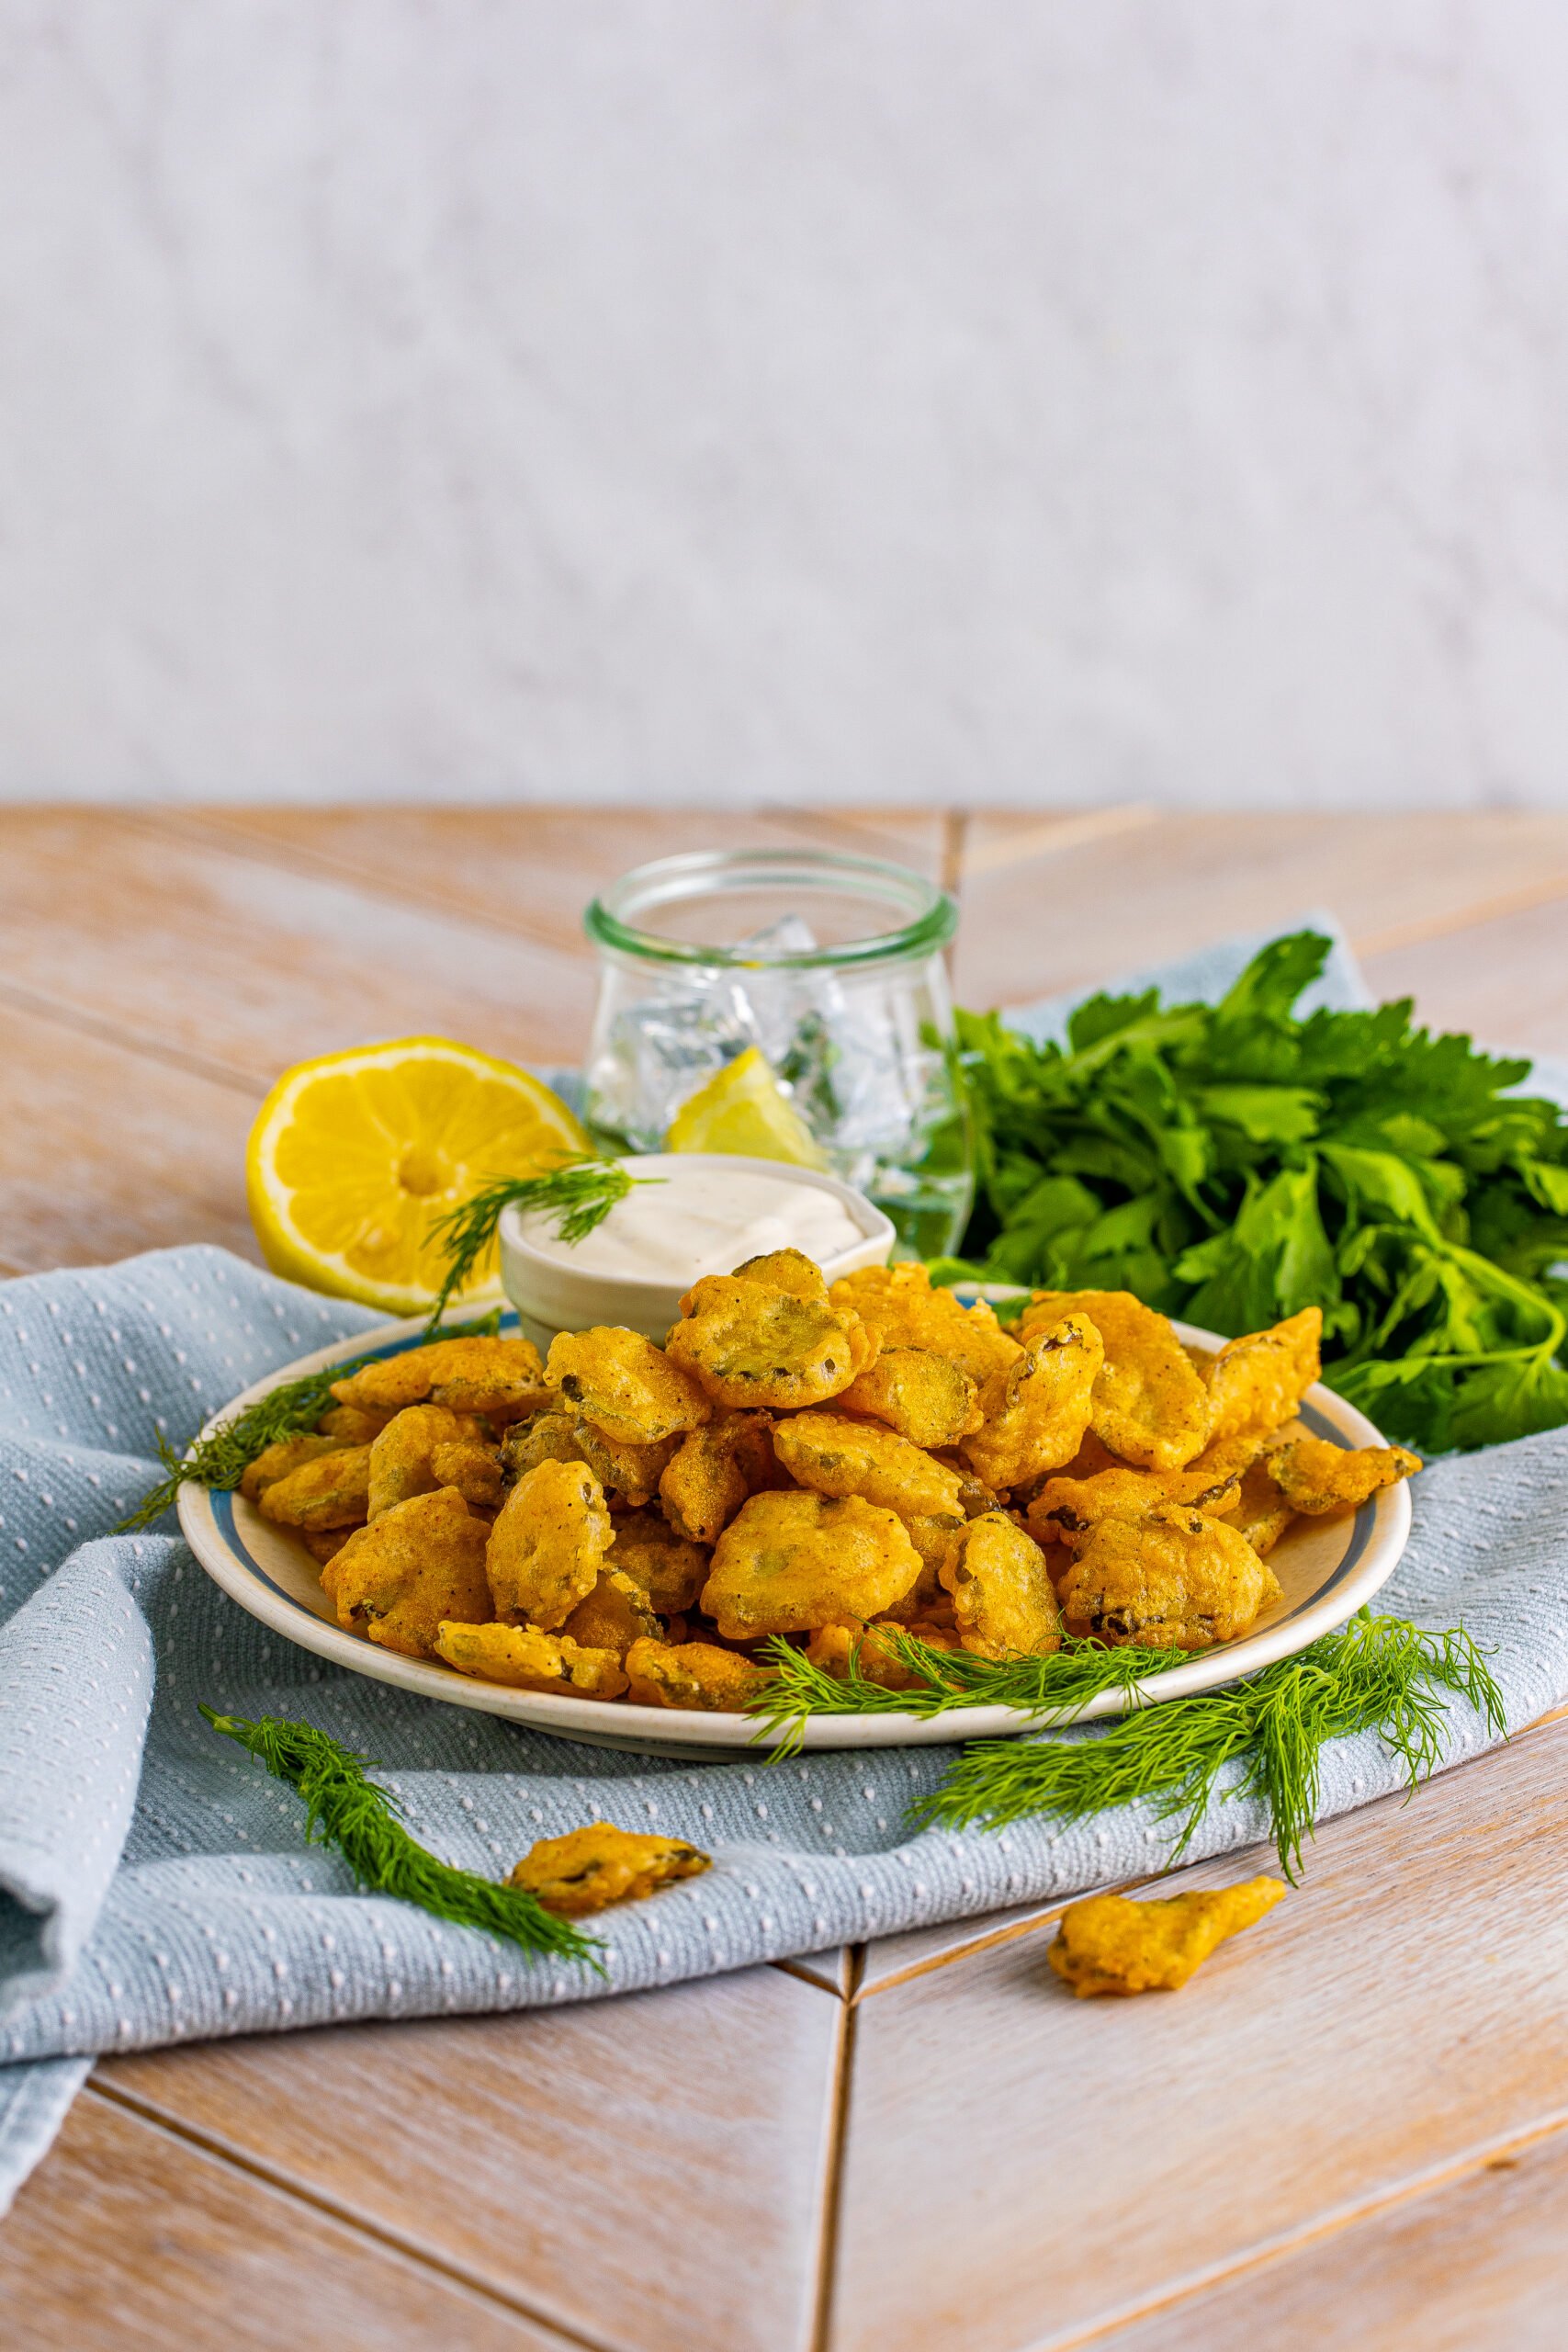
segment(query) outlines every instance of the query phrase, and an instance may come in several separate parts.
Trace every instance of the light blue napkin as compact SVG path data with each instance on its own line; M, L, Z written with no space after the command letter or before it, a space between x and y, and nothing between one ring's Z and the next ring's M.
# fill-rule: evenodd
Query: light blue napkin
M155 1432L184 1443L213 1408L265 1372L376 1318L282 1283L217 1249L193 1248L0 1285L0 2208L46 2148L96 2052L341 2020L527 2007L694 1977L1147 1873L1166 1854L1171 1832L1145 1806L1066 1827L1040 1820L999 1833L909 1832L905 1810L942 1779L951 1750L938 1748L699 1764L618 1756L410 1696L325 1666L246 1616L209 1580L174 1533L112 1538L111 1526L152 1482ZM602 1917L606 1979L356 1892L334 1856L302 1845L299 1803L197 1714L198 1699L250 1717L266 1712L308 1718L378 1759L416 1834L450 1860L500 1877L533 1841L599 1816L685 1834L716 1857L712 1872ZM1416 1531L1385 1606L1438 1628L1461 1619L1486 1644L1515 1725L1568 1696L1568 1430L1432 1466L1416 1486ZM1324 1758L1324 1815L1365 1803L1398 1785L1393 1762L1371 1735L1336 1745ZM1268 1821L1256 1803L1215 1802L1189 1849L1194 1858L1262 1838ZM1223 988L1247 953L1234 948L1166 976L1178 994ZM1476 1752L1487 1736L1469 1709L1448 1709L1447 1758ZM1365 1001L1359 976L1341 954L1331 975L1333 1001Z

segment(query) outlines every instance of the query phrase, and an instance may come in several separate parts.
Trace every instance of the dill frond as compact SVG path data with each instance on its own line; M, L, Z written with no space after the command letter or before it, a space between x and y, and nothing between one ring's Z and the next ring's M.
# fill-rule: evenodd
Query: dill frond
M533 1894L446 1864L412 1838L391 1795L367 1777L367 1760L314 1726L269 1715L252 1721L225 1714L203 1703L198 1710L215 1731L237 1742L299 1794L306 1809L306 1843L332 1846L343 1856L359 1886L411 1903L443 1919L506 1938L527 1951L581 1961L600 1970L598 1942L545 1907Z
M571 1245L584 1238L635 1186L661 1182L663 1179L632 1177L621 1164L592 1154L577 1154L538 1177L497 1179L435 1220L427 1238L439 1244L446 1259L446 1271L432 1317L433 1328L440 1319L455 1294L461 1292L493 1243L501 1216L507 1205L555 1214L555 1236Z

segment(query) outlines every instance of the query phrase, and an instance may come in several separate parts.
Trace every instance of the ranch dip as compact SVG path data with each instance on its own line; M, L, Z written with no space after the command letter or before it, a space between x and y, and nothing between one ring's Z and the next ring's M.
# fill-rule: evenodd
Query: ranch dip
M660 1279L687 1284L705 1275L728 1273L750 1257L792 1247L819 1264L851 1249L864 1238L863 1229L834 1195L787 1174L768 1175L752 1169L728 1170L704 1164L671 1170L662 1181L639 1182L584 1238L572 1245L556 1237L552 1211L530 1212L522 1221L523 1233L532 1249L587 1273Z

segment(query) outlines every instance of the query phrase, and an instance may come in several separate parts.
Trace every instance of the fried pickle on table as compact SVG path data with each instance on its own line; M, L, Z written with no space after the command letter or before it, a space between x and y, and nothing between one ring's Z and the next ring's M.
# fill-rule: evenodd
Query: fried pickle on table
M750 1495L777 1483L777 1466L770 1436L771 1419L765 1412L729 1409L718 1412L711 1421L683 1437L659 1479L659 1496L664 1511L675 1532L693 1542L711 1545Z
M769 1492L750 1498L718 1540L699 1603L727 1638L744 1639L754 1634L809 1631L829 1622L877 1617L912 1588L920 1573L920 1558L897 1514L852 1496L833 1499L810 1492Z
M982 1425L959 1449L976 1474L993 1489L1005 1489L1063 1465L1077 1453L1087 1426L1104 1354L1099 1331L1084 1315L1070 1315L1034 1330L1015 1363L991 1375L980 1391Z
M262 1487L257 1505L263 1516L278 1524L304 1531L358 1526L367 1520L368 1506L370 1447L339 1448L303 1464L281 1478Z
M1107 1644L1201 1650L1232 1640L1249 1628L1266 1602L1279 1597L1280 1588L1270 1570L1234 1526L1185 1507L1168 1503L1154 1506L1137 1519L1106 1518L1096 1526L1062 1581L1059 1595L1064 1624L1073 1635L1096 1637Z
M536 1410L549 1401L536 1349L522 1337L477 1335L441 1340L374 1362L332 1385L332 1394L340 1404L375 1411L396 1410L427 1401L461 1412L478 1414L494 1423L507 1422Z
M602 1571L592 1590L578 1603L561 1627L562 1636L590 1648L612 1651L622 1658L636 1642L643 1638L664 1639L666 1627L652 1607L646 1591L626 1574L611 1568Z
M1296 1415L1306 1391L1321 1374L1322 1309L1314 1306L1274 1327L1229 1340L1213 1359L1205 1374L1210 1403L1209 1442L1275 1430Z
M830 1498L853 1496L906 1518L938 1516L962 1518L959 1476L886 1426L826 1410L810 1409L779 1420L772 1432L774 1455L800 1486Z
M594 1587L613 1538L613 1524L598 1482L585 1464L543 1460L512 1488L490 1532L485 1562L496 1616L513 1623L528 1623L547 1632L558 1628Z
M435 1474L433 1458L436 1449L464 1446L463 1465L469 1460L467 1450L480 1444L483 1427L473 1416L460 1416L446 1406L425 1404L405 1408L391 1419L377 1436L369 1448L368 1517L372 1521L385 1510L418 1494L432 1491L443 1485L459 1485L467 1492L468 1480L461 1476L441 1477ZM499 1500L500 1458L497 1449L488 1449L494 1472L494 1500Z
M893 1627L880 1621L863 1628L857 1623L831 1623L814 1631L807 1646L807 1660L840 1679L848 1679L852 1657L859 1673L865 1679L893 1691L915 1688L920 1679L905 1665L895 1635L904 1631L936 1649L950 1652L960 1646L957 1632L919 1620L907 1626Z
M821 1403L843 1391L874 1360L878 1344L853 1311L818 1296L808 1297L762 1283L731 1276L702 1278L682 1301L682 1317L666 1336L669 1359L691 1374L715 1405L728 1408L797 1408Z
M547 1693L612 1700L624 1694L628 1682L614 1646L590 1646L570 1636L497 1623L474 1623L444 1620L436 1630L434 1654L460 1672L509 1687Z
M644 1898L669 1883L698 1874L711 1867L710 1857L684 1840L652 1833L629 1832L600 1821L559 1837L537 1841L513 1869L506 1883L532 1893L545 1908L568 1918L587 1916L620 1901Z
M618 1327L596 1327L581 1332L559 1332L551 1342L545 1377L571 1409L616 1444L651 1447L704 1424L711 1416L711 1406L701 1386L664 1351L642 1334Z
M584 1418L556 1407L513 1426L506 1433L502 1449L504 1475L513 1480L543 1459L583 1462L594 1472L605 1492L634 1509L647 1503L658 1487L661 1474L682 1442L676 1437L648 1445L621 1443L611 1439Z
M680 1535L656 1509L627 1512L615 1519L613 1544L607 1565L612 1570L626 1574L647 1596L651 1607L661 1618L693 1610L709 1571L709 1550Z
M829 1298L837 1306L852 1309L879 1338L883 1349L915 1347L946 1357L980 1387L997 1372L1006 1370L1021 1351L1017 1341L1002 1330L993 1308L984 1300L966 1307L949 1288L932 1285L926 1267L917 1261L900 1261L892 1265L862 1269L841 1277L830 1286Z
M634 1645L624 1660L631 1703L699 1712L741 1712L773 1679L773 1670L717 1644L697 1640L674 1645L648 1638Z
M1168 1898L1136 1900L1108 1894L1091 1896L1068 1906L1046 1956L1050 1967L1080 1998L1103 1994L1131 1996L1153 1989L1179 1989L1223 1941L1258 1922L1281 1899L1286 1890L1281 1881L1261 1876L1228 1888L1186 1894Z
M492 1615L491 1597L485 1573L486 1525L472 1516L457 1489L443 1489L415 1497L384 1512L378 1521L356 1531L322 1568L321 1581L344 1627L367 1634L373 1643L409 1657L433 1656L438 1628L445 1620L479 1625Z
M970 1521L953 1544L940 1571L941 1582L952 1596L954 1624L964 1649L992 1659L1017 1654L1045 1655L1060 1647L1061 1614L1041 1546L1007 1514L998 1511Z
M1084 1317L1096 1327L1104 1346L1104 1360L1094 1385L1089 1426L1115 1457L1137 1466L1166 1470L1181 1469L1201 1452L1210 1435L1210 1398L1204 1382L1185 1353L1168 1318L1146 1307L1129 1292L1088 1290L1076 1292L1036 1292L1020 1322L1020 1335L1026 1340L1066 1317Z
M334 1453L348 1450L348 1441L322 1433L297 1435L273 1442L248 1464L242 1476L239 1491L249 1502L257 1503L264 1488L276 1484L303 1465Z
M961 1364L928 1348L886 1347L874 1363L834 1400L842 1409L871 1417L921 1449L952 1446L981 1427L983 1419L977 1385Z
M1311 1518L1358 1508L1378 1492L1416 1474L1422 1466L1420 1456L1398 1446L1346 1449L1319 1439L1305 1437L1281 1445L1269 1453L1268 1468L1291 1509Z

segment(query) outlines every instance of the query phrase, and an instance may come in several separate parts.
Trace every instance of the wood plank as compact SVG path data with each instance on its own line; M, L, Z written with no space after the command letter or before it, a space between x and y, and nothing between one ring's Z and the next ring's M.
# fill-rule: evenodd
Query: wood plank
M1560 2132L1495 2153L1429 2195L1392 2206L1320 2238L1290 2256L1234 2274L1206 2292L1184 2298L1144 2321L1092 2337L1098 2352L1315 2352L1330 2334L1337 2352L1395 2352L1418 2345L1423 2352L1560 2352L1564 2340L1565 2276L1568 2272L1568 2132Z
M0 2235L0 2307L7 2352L155 2352L223 2346L226 2352L426 2352L433 2345L472 2352L563 2352L563 2338L92 2095L90 2089L77 2101L50 2154L22 2188Z
M225 1068L242 1083L263 1088L291 1061L370 1038L434 1032L453 1035L503 1056L533 1061L578 1058L585 1043L594 985L587 961L333 877L280 867L244 854L183 840L102 810L7 810L5 859L0 861L0 933L5 979L79 1013L112 1017L126 1032Z
M243 1197L243 1149L255 1102L231 1086L114 1045L61 1023L16 1011L0 1000L0 1061L5 1066L11 1114L0 1122L0 1250L16 1270L40 1271L61 1263L107 1262L145 1249L206 1240L258 1258Z
M1405 1806L1391 1800L1325 1826L1309 1857L1305 1882L1264 1925L1224 1949L1180 1995L1130 2001L1074 2002L1043 1966L1049 1928L982 1951L860 2002L840 2232L835 2352L964 2344L965 2352L1015 2352L1087 2333L1337 2220L1477 2151L1568 2116L1568 2023L1559 1993L1568 1962L1568 1735L1561 1725L1441 1778ZM1180 1873L1172 1886L1224 1883L1268 1864L1255 1852ZM941 2229L907 2225L941 2182Z
M101 2071L113 2089L386 2230L558 2325L629 2352L686 2352L700 2344L731 2352L795 2352L808 2340L843 2006L784 1971L765 1967L715 1980L527 2016L364 2026L118 2059Z
M941 818L933 812L682 811L641 808L582 811L512 808L477 809L360 806L317 808L257 808L149 810L146 817L175 836L224 841L302 870L339 875L416 903L449 909L580 956L591 954L581 923L588 901L629 867L651 859L696 850L818 846L895 860L935 876L941 860Z
M1462 1030L1489 1045L1557 1055L1568 1055L1568 892L1544 904L1499 915L1434 940L1396 947L1367 959L1368 978L1381 996L1414 996L1422 1019L1433 1027Z
M968 830L963 922L955 960L955 989L961 1003L984 1008L1082 987L1196 950L1213 940L1292 921L1315 906L1335 911L1353 939L1372 943L1416 926L1426 933L1462 924L1469 911L1509 894L1568 888L1568 817L1524 811L1420 816L1182 816L1081 840L1066 831L1055 849L1036 819L974 817Z

